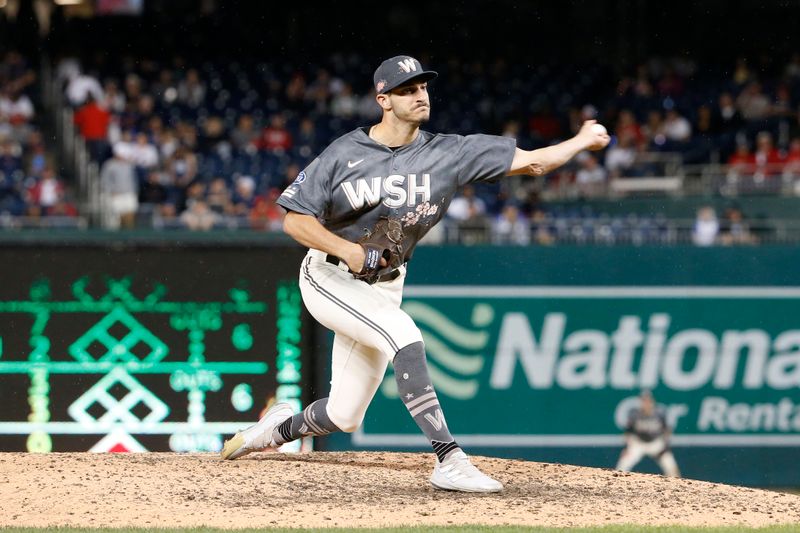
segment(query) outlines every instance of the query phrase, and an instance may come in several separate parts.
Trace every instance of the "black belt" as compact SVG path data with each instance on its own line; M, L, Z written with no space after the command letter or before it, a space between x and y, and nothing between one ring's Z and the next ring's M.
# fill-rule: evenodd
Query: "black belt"
M394 280L400 276L401 272L399 268L382 275L377 278L376 282L385 282ZM337 257L331 254L326 254L326 262L333 264L338 266L343 263L346 265L346 263Z

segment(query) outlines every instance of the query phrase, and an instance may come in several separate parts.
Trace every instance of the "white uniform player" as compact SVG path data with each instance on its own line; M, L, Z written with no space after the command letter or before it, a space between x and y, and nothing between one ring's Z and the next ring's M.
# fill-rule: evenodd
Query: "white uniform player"
M438 76L410 56L397 56L382 62L372 78L383 117L379 124L354 130L337 139L314 160L283 193L277 202L288 210L283 230L310 249L300 268L300 287L305 305L316 320L334 332L330 396L313 402L302 413L294 414L286 403L272 407L257 424L235 435L224 446L221 457L232 460L253 451L281 445L305 435L323 435L336 431L352 432L359 427L391 361L401 399L437 454L437 460L430 480L435 488L475 492L502 491L502 484L479 471L451 436L433 385L429 377L421 333L410 317L400 308L407 264L412 258L416 243L441 219L458 188L469 183L497 179L509 174L545 174L560 166L584 149L597 150L608 145L609 136L592 130L589 120L575 137L557 145L533 151L518 150L513 139L498 136L433 134L419 129L431 114L426 82ZM402 224L404 257L397 268L391 269L383 259L380 263L356 241L385 217ZM382 274L372 285L353 276L366 271Z
M631 412L625 432L626 447L622 451L616 469L628 472L635 467L644 456L649 456L657 462L665 475L673 477L680 477L678 465L670 448L669 441L671 430L663 413L657 410L652 394L648 391L643 391L640 396L640 407Z

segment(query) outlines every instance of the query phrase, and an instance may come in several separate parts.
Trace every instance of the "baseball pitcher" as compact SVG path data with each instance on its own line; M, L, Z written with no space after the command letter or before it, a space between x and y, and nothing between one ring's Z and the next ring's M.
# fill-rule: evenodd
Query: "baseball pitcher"
M487 181L515 174L544 175L564 164L582 150L600 150L608 144L610 137L587 121L576 136L557 145L531 151L518 149L514 139L489 135L432 134L419 128L429 120L431 108L427 85L438 73L424 69L418 60L406 55L389 58L375 70L373 81L383 116L379 124L358 128L337 139L312 161L283 193L277 202L287 210L283 230L309 250L301 265L299 279L303 301L314 318L334 333L330 395L313 403L296 415L287 404L276 404L256 424L240 432L226 442L220 456L232 460L254 451L273 448L306 435L320 436L339 431L352 432L358 428L390 362L393 366L399 394L413 419L430 442L437 459L430 481L435 488L471 492L498 492L503 485L475 468L452 435L428 372L423 337L411 317L400 309L404 280L417 243L442 218L458 188L472 182Z

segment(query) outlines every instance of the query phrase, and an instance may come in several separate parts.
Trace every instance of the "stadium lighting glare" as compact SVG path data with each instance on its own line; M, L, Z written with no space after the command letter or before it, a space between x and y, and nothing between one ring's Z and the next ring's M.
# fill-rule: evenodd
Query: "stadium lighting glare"
M79 5L83 3L83 0L55 0L56 5L61 5L65 6L70 5Z

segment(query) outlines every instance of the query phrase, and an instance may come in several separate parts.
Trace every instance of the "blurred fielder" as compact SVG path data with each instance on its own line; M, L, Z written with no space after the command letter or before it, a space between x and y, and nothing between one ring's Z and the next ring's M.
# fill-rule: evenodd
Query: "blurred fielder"
M438 73L424 70L420 62L410 56L397 56L384 61L373 74L377 103L382 109L382 122L370 127L360 127L338 138L302 171L277 202L288 210L283 230L310 250L301 264L299 283L304 303L315 319L335 333L332 354L332 375L330 395L311 404L301 413L295 414L287 404L275 404L258 423L242 431L226 442L221 454L224 459L235 459L253 451L276 447L306 435L320 436L339 431L353 432L361 425L366 411L385 374L388 363L392 362L400 397L438 457L430 481L435 488L472 492L498 492L503 485L479 471L457 444L448 427L428 371L422 334L409 315L400 308L406 269L418 241L441 219L458 189L470 183L498 179L510 174L546 175L584 150L600 150L608 144L610 137L587 121L576 136L554 146L528 151L517 148L514 138L486 135L433 134L419 129L431 117L428 84Z
M665 475L673 477L680 477L679 469L669 444L671 430L663 413L657 409L651 391L644 390L640 395L640 407L631 411L625 431L626 446L621 453L616 469L628 472L637 465L644 456L649 456L657 462Z

